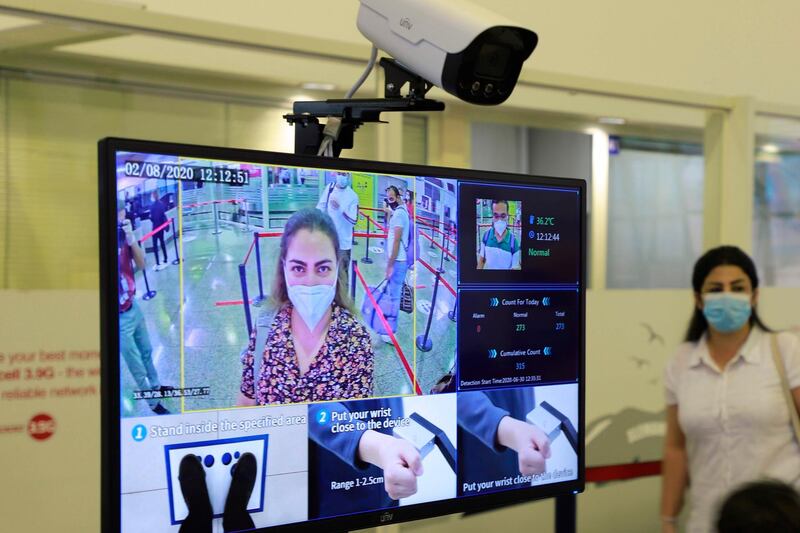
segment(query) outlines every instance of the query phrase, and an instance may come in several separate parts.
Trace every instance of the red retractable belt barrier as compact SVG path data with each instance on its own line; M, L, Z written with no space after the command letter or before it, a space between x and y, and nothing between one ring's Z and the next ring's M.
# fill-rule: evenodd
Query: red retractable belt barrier
M164 229L171 224L173 219L171 218L165 222L142 237L139 241L143 242L150 238L160 231Z
M414 387L416 394L422 395L421 389L413 371L407 360L382 311L371 292L358 266L354 264L354 269L364 289L367 296L370 300L379 318L387 332L395 348L399 358L410 380Z
M449 291L453 296L456 296L456 292L452 286L442 277L440 275L440 280L442 283ZM418 261L432 273L435 275L437 271L433 267L424 260L422 258L418 258Z
M586 482L606 482L610 481L632 479L644 477L660 475L662 470L662 465L661 461L646 462L626 464L612 465L586 468Z

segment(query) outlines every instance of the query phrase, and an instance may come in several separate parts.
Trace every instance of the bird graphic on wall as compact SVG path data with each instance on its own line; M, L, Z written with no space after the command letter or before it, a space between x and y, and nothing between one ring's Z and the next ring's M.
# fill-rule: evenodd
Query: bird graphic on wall
M650 361L643 357L631 356L630 358L637 366L637 368L641 368L645 366L649 366L650 365Z
M648 343L652 343L656 341L660 342L663 346L665 344L663 338L660 334L656 333L654 329L649 324L645 323L640 323L641 326L646 329L649 335Z

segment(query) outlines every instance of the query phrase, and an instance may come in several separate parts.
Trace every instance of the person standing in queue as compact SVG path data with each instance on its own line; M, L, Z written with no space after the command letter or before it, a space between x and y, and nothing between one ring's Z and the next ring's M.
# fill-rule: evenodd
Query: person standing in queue
M410 229L409 233L410 237L410 242L407 251L407 262L409 266L409 270L414 270L416 258L419 257L419 247L417 227L415 218L414 191L410 189L407 189L405 195L405 204L409 215L410 223Z
M165 387L160 384L159 377L152 360L152 347L144 317L135 300L135 288L134 266L140 270L145 268L144 252L138 244L130 221L126 216L125 202L118 200L118 267L120 350L121 355L140 391L158 391L162 393L171 387ZM153 412L160 415L170 413L157 399L149 399L148 403Z
M239 405L262 405L367 398L372 396L374 356L370 334L354 313L348 293L346 272L339 268L337 233L330 216L314 208L305 208L298 211L288 219L280 243L280 251L272 286L272 309L260 317L250 336L248 347L242 354L243 367L239 400Z
M351 178L346 172L337 172L334 180L326 187L317 204L317 209L329 215L335 226L339 240L340 264L344 266L345 273L349 271L353 238L353 233L358 217L358 197L351 185Z
M403 286L408 268L407 258L410 229L410 217L407 209L401 198L399 189L391 184L386 190L386 206L385 211L387 219L388 233L386 244L386 251L387 257L386 261L385 278L387 282L386 293L390 300L394 311L391 316L397 317L399 313L400 301ZM389 334L381 334L381 339L387 343L392 343ZM395 333L397 326L397 321L389 321Z
M168 266L167 250L164 235L167 228L163 228L155 233L153 237L153 250L155 257L156 264L154 268L155 271L162 270ZM150 206L150 219L153 231L157 228L167 222L167 218L165 214L166 208L164 204L159 198L157 191L154 190L151 196L152 202ZM163 253L163 264L159 262L159 256L158 252L159 244Z
M690 533L713 532L715 510L732 490L745 483L764 478L773 478L800 488L800 446L793 433L790 409L800 410L800 339L790 333L773 333L764 325L756 310L759 297L757 273L752 259L736 246L721 246L705 253L695 264L693 273L694 309L685 340L665 369L667 416L661 499L662 532L674 533L686 490L691 508L687 528ZM781 375L781 366L790 390L790 406Z

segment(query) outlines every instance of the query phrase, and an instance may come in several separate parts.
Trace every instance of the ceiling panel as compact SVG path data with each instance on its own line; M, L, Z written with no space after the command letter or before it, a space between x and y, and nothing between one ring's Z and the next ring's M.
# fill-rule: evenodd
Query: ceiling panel
M305 82L323 82L334 83L343 94L361 74L363 66L276 52L259 52L157 37L131 35L85 43L61 46L56 50L74 54L192 69L218 74L249 77L282 85L297 86ZM374 81L368 79L364 87L374 87Z
M37 20L1 14L0 15L0 31L2 31L19 28L31 25L35 25L40 22Z
M364 45L367 41L356 28L356 20L359 4L358 0L303 0L302 10L282 2L243 0L209 1L187 0L137 0L136 3L145 4L147 11L229 24L241 25L304 35L311 35Z

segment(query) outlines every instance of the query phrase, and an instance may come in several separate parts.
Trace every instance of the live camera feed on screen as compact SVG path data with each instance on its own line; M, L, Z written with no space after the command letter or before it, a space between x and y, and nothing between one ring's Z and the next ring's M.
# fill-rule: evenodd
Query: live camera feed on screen
M579 189L475 182L453 179L124 152L116 152L116 163L121 432L121 531L195 531L212 521L225 531L249 530L578 479L581 225Z

